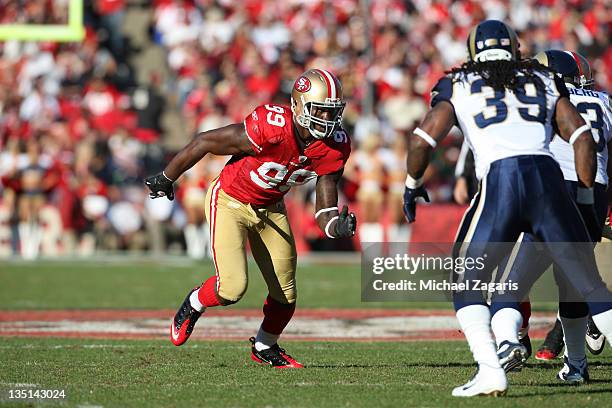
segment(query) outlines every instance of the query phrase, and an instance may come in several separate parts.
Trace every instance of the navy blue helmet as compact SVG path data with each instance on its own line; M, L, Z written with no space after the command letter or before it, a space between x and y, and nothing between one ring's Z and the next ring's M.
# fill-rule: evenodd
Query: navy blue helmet
M539 63L550 68L560 74L565 82L580 88L592 89L593 85L592 73L588 61L581 55L575 52L558 50L549 50L538 53L535 58Z
M516 61L520 58L518 39L515 31L503 22L496 20L485 20L472 29L468 37L467 42L468 56L471 61L479 62L499 60Z

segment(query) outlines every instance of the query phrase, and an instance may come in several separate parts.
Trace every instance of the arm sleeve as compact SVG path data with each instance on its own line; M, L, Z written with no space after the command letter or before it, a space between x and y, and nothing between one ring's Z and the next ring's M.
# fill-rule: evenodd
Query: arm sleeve
M262 130L262 123L260 122L260 118L263 118L263 113L261 110L262 107L258 107L250 114L245 118L244 122L244 126L246 135L254 150L258 154L263 151L264 139Z

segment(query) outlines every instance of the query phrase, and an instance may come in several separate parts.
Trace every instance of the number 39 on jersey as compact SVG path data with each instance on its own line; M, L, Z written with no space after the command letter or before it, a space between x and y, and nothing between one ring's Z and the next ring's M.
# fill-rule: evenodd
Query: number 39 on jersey
M569 95L567 89L561 79L550 73L534 72L531 76L517 76L517 84L511 89L507 88L495 89L487 84L486 80L477 73L470 73L462 77L443 77L432 91L432 106L443 101L450 102L455 110L458 123L469 145L475 153L477 177L481 178L493 161L519 154L539 154L551 156L548 145L554 133L551 124L551 120L558 98Z

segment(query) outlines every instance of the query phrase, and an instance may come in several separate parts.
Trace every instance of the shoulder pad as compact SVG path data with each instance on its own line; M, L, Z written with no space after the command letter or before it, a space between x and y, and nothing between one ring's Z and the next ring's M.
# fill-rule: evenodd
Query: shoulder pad
M453 84L452 80L447 76L443 76L437 83L434 87L431 92L431 97L430 106L433 107L438 103L442 101L446 101L452 104L451 100L453 95Z

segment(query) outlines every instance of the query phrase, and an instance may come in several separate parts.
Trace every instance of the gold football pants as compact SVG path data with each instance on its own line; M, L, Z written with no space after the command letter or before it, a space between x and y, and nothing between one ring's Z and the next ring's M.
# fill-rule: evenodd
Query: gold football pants
M238 201L224 192L217 178L208 190L205 205L206 218L209 220L212 252L217 278L217 295L228 303L234 303L241 299L247 288L248 280L246 251L247 237L253 255L267 285L270 296L281 303L290 304L296 302L296 285L295 280L297 255L294 238L288 220L283 201L264 208L255 208L250 205Z

